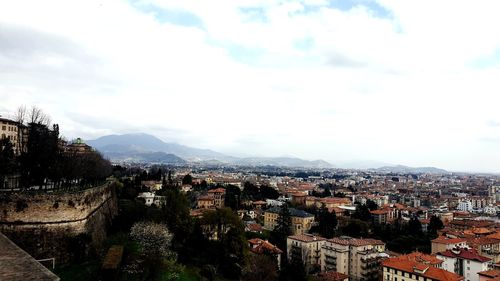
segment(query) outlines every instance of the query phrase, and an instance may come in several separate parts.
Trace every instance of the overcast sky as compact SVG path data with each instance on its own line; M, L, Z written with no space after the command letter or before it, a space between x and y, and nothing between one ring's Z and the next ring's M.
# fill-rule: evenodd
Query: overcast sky
M435 166L451 170L500 172L500 5L500 1L361 0L341 1L304 0L300 1L245 0L209 1L176 0L126 1L17 1L0 1L0 114L7 116L20 105L35 105L48 112L67 138L81 137L89 139L112 133L144 132L153 134L165 140L237 155L278 156L295 156L307 159L323 159L335 164L364 160L416 166Z

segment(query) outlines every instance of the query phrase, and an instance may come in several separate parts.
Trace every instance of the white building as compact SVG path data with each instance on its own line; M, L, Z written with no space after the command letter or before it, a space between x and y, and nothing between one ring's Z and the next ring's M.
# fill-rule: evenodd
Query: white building
M145 205L147 206L151 206L154 202L155 194L152 192L141 192L143 193L139 193L137 197L139 198L143 198L145 201Z
M475 250L466 248L459 248L457 247L450 250L447 250L443 252L437 253L437 258L443 260L442 268L448 271L453 272L459 275L464 276L465 280L463 281L479 281L479 277L478 272L484 271L488 270L488 265L491 260L492 259L479 255Z
M309 234L303 234L299 235L288 236L287 241L287 254L289 261L293 259L302 260L306 269L306 272L309 272L315 269L319 269L321 265L321 251L322 247L326 240L326 238Z
M465 211L470 212L473 210L473 206L471 201L469 200L460 200L458 204L457 210L461 211Z

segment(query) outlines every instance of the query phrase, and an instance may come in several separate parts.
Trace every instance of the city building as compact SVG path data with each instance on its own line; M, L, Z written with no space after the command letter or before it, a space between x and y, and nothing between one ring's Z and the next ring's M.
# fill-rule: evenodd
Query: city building
M449 238L444 236L440 236L435 239L431 241L431 253L434 254L458 247L464 247L468 244L466 244L466 240L462 238Z
M490 259L486 257L479 255L476 251L472 249L455 247L455 248L447 250L443 252L437 253L437 257L443 261L443 269L457 274L465 277L465 281L479 281L479 272L488 270L488 266Z
M315 270L319 270L321 266L321 255L322 247L326 240L326 238L309 234L302 234L298 235L292 235L287 238L287 254L289 261L294 259L298 260L302 260L307 272L310 272Z
M479 281L496 281L500 280L500 270L496 269L493 269L484 271L478 273L479 277Z
M396 257L394 258L389 258L382 261L382 281L460 281L464 279L464 277L449 271L415 261L408 260L405 258Z
M291 216L292 222L292 231L294 235L306 233L309 231L314 221L314 215L308 213L304 211L293 208L289 208ZM264 212L264 228L271 230L275 228L277 221L281 208L277 207L274 207L269 209Z
M217 189L212 189L207 192L209 197L211 197L214 201L214 206L217 208L222 208L224 207L225 193L225 189L223 188L215 188Z
M277 260L277 264L279 268L281 261L281 254L284 252L274 245L270 243L266 240L263 240L259 238L254 238L249 240L248 239L250 251L256 254L262 254L269 255L273 257Z
M334 271L349 275L350 280L375 280L378 276L380 269L380 260L385 257L389 257L384 253L385 245L382 241L374 239L360 239L343 236L326 240L323 245L321 253L321 267L322 271Z

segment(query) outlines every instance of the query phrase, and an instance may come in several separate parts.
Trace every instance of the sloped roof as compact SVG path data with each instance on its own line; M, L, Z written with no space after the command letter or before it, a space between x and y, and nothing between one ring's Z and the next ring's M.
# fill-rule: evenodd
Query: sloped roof
M0 280L47 281L55 281L60 280L59 277L54 274L37 261L30 255L19 247L0 232L0 247L1 251L0 258Z
M390 258L382 261L382 266L391 268L399 270L406 272L413 273L417 275L433 279L439 281L459 281L464 279L464 277L454 273L438 268L430 266L420 263L413 261L411 261L397 257L395 258Z
M492 259L479 255L475 250L469 249L471 250L465 249L458 249L454 250L445 250L447 251L437 253L437 255L441 255L441 256L453 258L457 258L475 261L482 262L480 263L486 262L491 260Z

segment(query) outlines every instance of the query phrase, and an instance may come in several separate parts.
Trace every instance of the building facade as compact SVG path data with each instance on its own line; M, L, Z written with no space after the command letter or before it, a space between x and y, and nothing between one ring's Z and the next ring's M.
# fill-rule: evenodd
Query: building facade
M339 237L326 240L323 245L321 259L321 267L322 271L335 271L349 275L350 280L374 280L378 278L380 267L380 261L383 256L384 258L385 245L382 241L374 239L359 239L348 237Z

